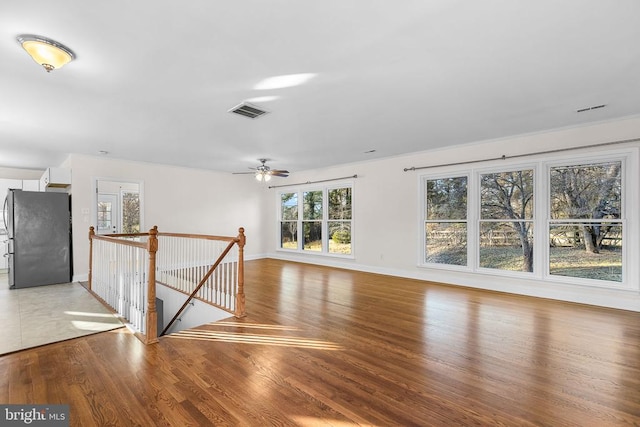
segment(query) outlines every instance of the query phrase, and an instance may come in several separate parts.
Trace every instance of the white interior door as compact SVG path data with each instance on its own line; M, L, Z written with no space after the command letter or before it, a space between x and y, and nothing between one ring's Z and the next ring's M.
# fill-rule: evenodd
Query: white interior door
M97 215L97 227L96 234L105 234L120 233L120 214L119 197L115 194L98 194Z

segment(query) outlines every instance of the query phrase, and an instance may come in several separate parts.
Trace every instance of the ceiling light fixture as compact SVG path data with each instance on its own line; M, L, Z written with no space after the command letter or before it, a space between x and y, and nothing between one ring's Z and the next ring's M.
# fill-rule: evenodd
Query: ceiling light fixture
M18 41L28 54L32 57L34 61L43 66L47 72L60 68L74 59L75 55L71 50L62 44L42 36L25 34L17 37Z

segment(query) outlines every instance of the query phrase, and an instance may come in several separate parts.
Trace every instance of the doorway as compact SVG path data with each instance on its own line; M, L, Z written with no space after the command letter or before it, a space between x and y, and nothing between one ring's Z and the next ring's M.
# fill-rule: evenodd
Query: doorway
M96 178L94 181L95 194L94 207L95 214L93 216L96 226L96 234L102 234L139 233L142 229L143 209L142 182L124 181L108 178Z

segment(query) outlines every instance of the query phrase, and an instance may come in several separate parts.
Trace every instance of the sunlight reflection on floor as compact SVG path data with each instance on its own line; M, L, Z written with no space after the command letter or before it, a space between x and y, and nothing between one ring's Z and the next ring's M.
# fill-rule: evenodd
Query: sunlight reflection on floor
M189 329L165 336L167 338L225 342L264 345L281 346L327 350L333 351L338 350L343 350L342 346L328 341L316 340L290 336L282 336L255 334L232 332L217 331L202 329Z
M300 330L300 328L292 326L272 325L251 323L229 322L219 321L221 322L216 322L210 325L219 326L227 326L249 328L261 329L282 330L286 330L295 331Z
M81 312L71 311L64 311L64 314L75 316L97 317L113 318L117 317L114 314L106 313Z
M320 419L312 417L298 416L291 416L291 419L301 426L311 426L326 425L334 427L349 427L353 426L368 427L377 427L373 424L366 424L335 420L333 419L330 420L326 419Z

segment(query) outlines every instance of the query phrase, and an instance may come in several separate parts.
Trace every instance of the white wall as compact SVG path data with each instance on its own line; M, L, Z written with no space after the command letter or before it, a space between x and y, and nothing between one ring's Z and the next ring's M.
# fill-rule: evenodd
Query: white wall
M249 175L236 175L193 169L72 154L62 166L72 168L72 185L70 190L72 197L74 280L86 280L88 269L88 228L96 222L86 213L92 211L95 178L110 178L114 180L142 181L144 205L143 229L147 230L157 225L160 231L236 236L240 227L244 227L247 240L245 255L248 259L262 256L266 248L261 230L265 228L261 212L266 196L264 189Z
M640 311L640 289L632 292L546 282L534 280L456 272L418 267L419 243L422 231L419 222L419 172L403 172L406 167L434 165L585 146L640 137L640 116L629 119L498 140L374 161L366 161L326 169L292 173L286 180L278 180L275 184L295 183L358 175L354 182L354 259L304 254L277 251L276 190L259 184L249 175L236 176L229 174L72 154L62 166L72 168L72 185L74 244L74 276L78 281L87 275L89 222L83 220L83 209L90 209L92 202L92 181L94 177L144 181L144 228L156 225L163 231L234 235L240 225L245 227L247 236L246 258L251 259L265 256L399 276L604 306ZM640 188L636 183L627 187L633 192L631 208L640 211ZM634 239L640 240L636 224ZM635 282L640 286L640 278L634 277ZM446 171L446 167L429 171ZM595 151L586 147L585 152Z
M631 139L640 138L640 116L618 121L473 144L444 150L425 152L382 160L357 163L326 169L291 174L287 181L294 183L328 179L358 174L354 188L354 259L348 259L306 254L295 254L277 250L276 205L276 190L271 190L271 208L264 239L270 246L269 257L306 262L399 276L570 301L640 311L640 293L638 288L632 292L544 282L538 280L518 279L417 267L420 251L419 244L422 231L419 221L419 171L403 172L404 168L425 166L517 155ZM639 187L635 182L626 188L633 192L631 209L638 209ZM639 240L637 224L633 239ZM446 171L447 168L437 168L428 172ZM640 278L634 277L637 286ZM579 151L590 152L593 148ZM640 143L632 143L637 147Z

